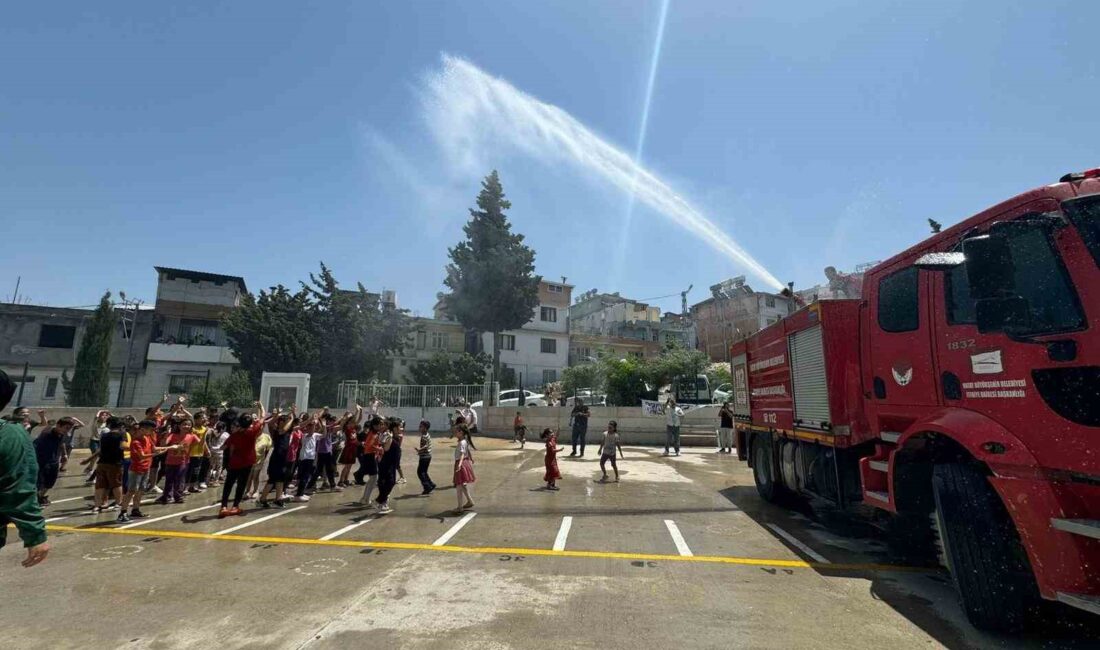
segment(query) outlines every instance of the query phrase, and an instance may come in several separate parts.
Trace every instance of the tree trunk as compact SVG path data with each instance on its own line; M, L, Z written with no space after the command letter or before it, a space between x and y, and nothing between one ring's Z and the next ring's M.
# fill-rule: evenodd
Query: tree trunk
M499 385L500 379L500 360L501 334L498 332L493 332L493 382ZM499 397L498 392L493 392L491 396L491 404L496 407Z

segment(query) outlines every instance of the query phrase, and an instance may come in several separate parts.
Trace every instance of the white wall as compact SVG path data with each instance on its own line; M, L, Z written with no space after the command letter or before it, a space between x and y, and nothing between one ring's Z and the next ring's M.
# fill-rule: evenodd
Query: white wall
M556 376L556 380L560 380L561 372L568 364L569 342L568 334L553 332L526 330L515 330L504 333L515 336L515 350L501 350L500 362L522 374L523 386L528 387L543 385L543 370L553 370ZM556 340L556 350L553 354L541 352L541 342L544 338ZM492 334L483 334L483 343L487 353L491 354L493 341Z
M239 288L235 282L227 281L219 285L213 282L204 280L195 282L189 279L177 278L170 280L162 273L157 290L157 300L184 303L193 303L231 307L239 307L240 297Z

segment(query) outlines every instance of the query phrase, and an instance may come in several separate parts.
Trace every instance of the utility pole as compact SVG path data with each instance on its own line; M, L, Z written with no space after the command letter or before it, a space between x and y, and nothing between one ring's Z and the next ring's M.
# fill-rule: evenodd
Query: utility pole
M129 340L127 355L124 364L116 404L116 408L121 408L131 359L133 350L135 328L138 310L143 301L139 299L127 300L124 292L120 291L119 294L127 308L131 309L129 316L124 312L122 319L124 331L127 335ZM129 321L129 327L127 331L127 321Z
M18 304L18 298L19 290L21 282L21 276L17 276L17 280L14 293L12 299L11 304Z

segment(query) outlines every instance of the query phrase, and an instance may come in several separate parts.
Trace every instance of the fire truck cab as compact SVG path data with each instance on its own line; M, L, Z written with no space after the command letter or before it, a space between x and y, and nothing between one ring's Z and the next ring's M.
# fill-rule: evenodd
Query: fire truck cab
M880 510L908 539L939 543L969 619L981 628L1008 630L1024 625L1041 596L1100 615L1100 169L1063 177L1060 182L1030 191L979 213L876 266L865 275L861 300L817 301L730 349L739 456L752 466L759 494L769 500L805 493L845 506L862 505Z

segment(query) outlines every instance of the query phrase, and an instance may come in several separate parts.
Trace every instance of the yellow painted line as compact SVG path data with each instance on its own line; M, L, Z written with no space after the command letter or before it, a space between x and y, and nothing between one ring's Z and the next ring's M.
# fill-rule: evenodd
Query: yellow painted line
M720 556L693 556L616 552L542 549L537 548L441 546L423 543L385 542L332 539L328 540L304 538L239 535L217 535L209 533L112 528L86 528L58 525L47 525L47 529L62 532L205 540L352 548L365 548L494 555L514 555L600 559L612 559L699 563L790 568L811 568L835 571L885 571L926 572L926 568L876 564L824 564L797 560Z

